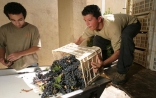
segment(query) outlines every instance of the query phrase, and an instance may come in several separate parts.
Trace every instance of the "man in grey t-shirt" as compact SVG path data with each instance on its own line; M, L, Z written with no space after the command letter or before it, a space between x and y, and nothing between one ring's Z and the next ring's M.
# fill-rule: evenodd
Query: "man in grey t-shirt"
M0 27L0 61L4 66L11 67L17 70L19 70L38 63L38 58L36 53L41 47L40 35L38 30L36 26L33 25L26 22L25 23L26 14L27 14L26 10L20 3L14 2L8 2L4 7L4 13L8 18L11 22L4 25Z
M135 16L131 16L126 14L113 14L102 17L101 15L100 8L96 5L88 5L83 9L82 14L84 19L86 23L87 27L84 31L84 32L75 42L75 44L79 45L80 44L87 38L93 36L94 36L93 43L94 46L97 46L101 48L103 58L99 57L97 63L93 62L91 62L92 67L94 72L97 72L99 68L104 67L110 64L116 60L118 59L117 68L116 73L115 71L113 75L112 82L115 84L122 84L126 82L127 80L126 75L129 69L132 64L134 58L133 55L135 47L134 45L133 38L139 33L141 26L140 22L138 20ZM107 44L108 46L110 42L112 47L114 51L114 52L110 57L106 58L104 57L107 57L106 51L107 53Z

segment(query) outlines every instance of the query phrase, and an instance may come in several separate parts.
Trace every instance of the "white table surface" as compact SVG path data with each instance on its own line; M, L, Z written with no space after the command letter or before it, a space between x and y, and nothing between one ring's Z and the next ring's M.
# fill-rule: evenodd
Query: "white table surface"
M41 98L41 95L38 94L42 94L41 90L34 84L33 83L33 78L35 77L35 73L33 72L31 73L20 74L8 75L0 76L0 98ZM67 98L76 94L78 94L84 91L82 90L78 90L64 95L60 94L57 94L57 96L49 97L52 98L58 98L56 97L63 98ZM22 89L27 90L34 89L28 92L22 91Z
M14 69L0 69L0 76L9 75L15 75L21 72L35 72L33 71L37 68L35 67L28 67L30 68L25 68L21 70L18 70L18 71ZM42 70L47 70L45 69L49 68L49 66L45 66L43 67L38 67Z
M0 98L40 98L42 97L38 94L42 93L38 87L33 84L33 77L35 77L35 73L28 73L26 74L14 75L0 76ZM32 89L34 89L28 92L22 91L22 89L28 90Z

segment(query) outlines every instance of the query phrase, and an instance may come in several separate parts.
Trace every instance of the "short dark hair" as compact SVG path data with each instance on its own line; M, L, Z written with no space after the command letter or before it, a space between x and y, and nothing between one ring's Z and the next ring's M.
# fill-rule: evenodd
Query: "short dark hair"
M10 19L8 15L9 14L18 14L22 13L24 17L24 20L26 18L26 14L27 14L26 10L20 3L14 2L11 2L7 3L4 7L4 14Z
M89 14L92 14L94 17L99 18L97 17L101 16L101 12L99 7L96 5L88 5L85 7L84 8L82 12L82 15L85 16Z

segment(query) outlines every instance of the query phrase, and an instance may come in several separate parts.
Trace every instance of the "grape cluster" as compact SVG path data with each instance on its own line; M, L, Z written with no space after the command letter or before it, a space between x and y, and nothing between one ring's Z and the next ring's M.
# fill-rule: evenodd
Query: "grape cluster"
M36 73L36 77L34 77L34 83L36 83L36 81L41 81L43 83L40 87L43 92L43 95L42 93L41 98L45 98L50 97L57 94L58 93L66 94L79 89L83 89L85 86L84 79L82 77L82 71L79 67L80 63L80 61L76 59L74 55L68 55L70 56L65 56L59 60L55 60L50 68L50 69L46 74L42 74L42 72L38 72Z

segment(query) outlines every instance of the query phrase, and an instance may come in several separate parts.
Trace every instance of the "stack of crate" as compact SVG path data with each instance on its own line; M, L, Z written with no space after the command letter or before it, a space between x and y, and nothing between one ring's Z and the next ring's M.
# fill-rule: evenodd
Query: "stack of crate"
M133 0L133 15L140 15L149 13L151 10L154 10L154 1L156 0Z
M82 70L83 77L85 84L86 87L90 85L94 80L100 76L100 72L96 73L93 72L93 69L91 65L91 62L97 62L97 55L102 55L101 53L101 49L99 47L93 46L94 47L79 46L74 43L69 43L71 44L68 44L59 48L58 48L54 50L52 50L52 55L53 53L54 60L58 60L64 56L66 56L70 54L75 55L76 58L80 61L80 65L79 69Z
M156 41L156 23L155 25L156 19L156 0L133 0L133 5L132 9L133 9L132 15L137 16L141 24L141 28L140 33L138 33L134 39L135 47L134 58L134 62L139 63L137 64L143 65L143 66L152 70L156 71L156 50L155 52L156 48L156 44L155 46L154 41Z

